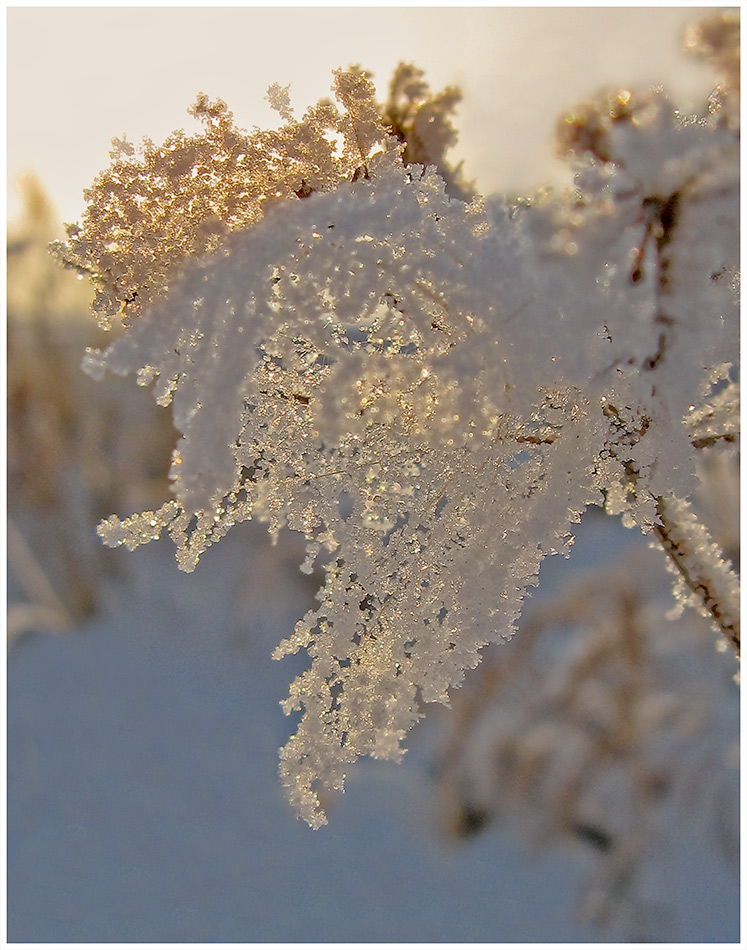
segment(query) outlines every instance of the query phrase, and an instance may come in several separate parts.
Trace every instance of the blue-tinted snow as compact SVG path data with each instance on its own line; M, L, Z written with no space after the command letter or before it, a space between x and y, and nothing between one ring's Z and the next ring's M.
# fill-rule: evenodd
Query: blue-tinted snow
M437 732L440 710L415 732L403 764L363 762L351 773L346 794L329 809L330 824L315 833L290 814L277 780L277 750L292 729L278 705L302 658L272 662L270 651L311 602L311 591L251 525L245 525L208 552L193 576L178 573L167 541L122 557L131 580L114 588L108 613L74 636L30 636L15 645L9 658L8 937L13 942L589 942L600 938L575 919L577 888L587 870L574 855L557 852L530 860L508 829L493 828L463 845L448 844L438 833L436 807L428 778L429 746ZM679 921L675 939L714 942L738 939L738 884L683 833L683 840L672 844L669 891Z

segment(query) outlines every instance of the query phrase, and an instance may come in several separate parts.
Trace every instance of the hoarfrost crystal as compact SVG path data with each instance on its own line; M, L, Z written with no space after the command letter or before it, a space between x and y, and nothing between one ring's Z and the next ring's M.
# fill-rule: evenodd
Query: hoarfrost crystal
M698 442L734 420L730 365L739 340L733 278L738 268L738 135L732 124L713 114L701 123L682 123L661 94L618 97L620 116L607 127L577 121L565 137L586 146L573 196L545 194L513 206L498 197L472 201L443 159L455 93L406 109L400 96L424 96L418 73L403 71L390 103L390 137L368 79L359 71L336 74L335 89L343 110L324 102L296 122L285 89L272 87L268 97L287 124L276 133L239 134L223 104L201 99L195 108L209 126L204 137L171 140L166 160L120 148L115 159L143 187L173 175L185 237L181 240L147 203L119 194L116 200L140 218L139 233L167 245L159 272L146 274L138 241L97 257L95 216L71 236L68 261L96 275L103 316L123 306L132 326L103 353L88 354L89 372L135 373L171 411L181 434L170 469L175 496L157 511L104 522L99 530L106 544L134 547L168 530L181 568L193 571L202 553L237 523L257 517L275 534L286 526L308 539L307 572L317 562L326 573L318 602L274 652L277 658L305 649L312 665L293 682L284 710L304 712L297 732L281 752L280 775L297 812L315 828L326 821L317 792L340 787L358 755L397 759L422 703L445 702L488 642L509 638L545 555L569 552L574 525L589 504L605 505L647 531L668 531L665 514L682 510L694 487ZM192 219L183 188L200 189L200 169L225 167L227 176L213 231L202 212ZM404 142L427 113L439 126L419 144L441 167L403 162ZM700 571L714 570L731 605L737 582L707 538L699 537Z

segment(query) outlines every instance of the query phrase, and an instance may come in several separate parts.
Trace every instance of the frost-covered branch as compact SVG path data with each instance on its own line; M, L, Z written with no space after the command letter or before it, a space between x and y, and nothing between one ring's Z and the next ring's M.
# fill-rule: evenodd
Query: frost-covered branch
M284 90L272 86L269 96L286 124L272 133L236 131L224 104L201 96L194 108L207 130L191 139L177 132L162 147L118 145L112 166L89 191L90 209L61 255L94 275L99 291L96 308L106 321L122 310L130 326L105 352L90 351L85 366L93 375L134 373L172 413L181 434L170 466L174 497L157 510L99 526L106 544L134 547L168 530L185 571L236 523L252 518L305 535L308 571L316 562L326 573L317 606L278 648L277 657L305 648L312 664L292 685L286 711L304 711L298 730L281 754L281 777L298 812L314 827L325 821L317 790L342 787L347 769L360 754L397 759L422 702L446 702L487 643L509 638L544 557L570 550L573 528L589 504L598 503L651 533L663 527L660 498L689 498L697 485L697 457L709 412L736 421L719 396L699 409L716 383L727 378L738 346L738 129L726 107L684 118L661 92L618 91L609 101L565 117L565 139L578 175L571 194L546 192L514 205L499 196L469 200L445 159L455 90L431 98L416 69L401 67L385 110L361 69L335 74L336 105L323 101L296 121ZM733 583L726 580L716 589L706 585L712 614L733 622ZM685 552L684 539L666 528L667 543ZM408 151L440 164L408 164Z
M740 655L740 601L738 580L705 528L685 501L674 498L659 498L656 503L660 521L653 527L653 533L670 559L681 579L682 587L688 594L688 600L694 603L704 615L709 617L721 632L739 659Z

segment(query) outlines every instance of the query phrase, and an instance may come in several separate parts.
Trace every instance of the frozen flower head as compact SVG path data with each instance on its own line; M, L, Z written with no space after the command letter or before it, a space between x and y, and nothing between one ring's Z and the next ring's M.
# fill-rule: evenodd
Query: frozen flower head
M278 658L305 648L312 664L293 684L285 709L304 712L297 732L281 753L281 778L299 814L314 827L325 821L318 790L342 787L348 767L361 755L397 759L423 702L445 702L489 642L509 638L544 556L569 552L573 526L589 504L600 504L658 538L724 635L737 644L734 576L705 537L688 547L672 520L688 517L700 437L684 419L732 385L728 367L737 349L738 315L731 282L738 265L738 139L727 123L683 123L663 96L622 92L565 120L565 141L577 158L578 186L572 195L546 194L512 208L499 198L470 202L444 158L455 91L429 100L416 69L400 67L386 108L377 105L371 80L359 68L334 74L335 106L325 100L295 120L286 90L272 86L268 97L285 122L277 131L239 132L224 104L200 97L193 111L206 125L203 134L115 150L113 166L94 183L82 227L71 232L66 260L91 274L99 291L95 310L106 320L121 310L133 326L104 353L89 353L89 370L136 374L172 412L181 434L172 459L173 498L156 511L100 525L106 543L134 547L168 530L186 571L235 524L253 517L307 538L307 571L316 561L326 574L317 605L276 650ZM407 154L440 162L435 165L408 164Z

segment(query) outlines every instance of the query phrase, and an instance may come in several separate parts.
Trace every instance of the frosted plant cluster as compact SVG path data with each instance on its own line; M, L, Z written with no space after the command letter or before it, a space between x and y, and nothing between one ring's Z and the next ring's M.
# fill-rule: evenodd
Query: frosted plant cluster
M739 145L735 114L715 98L702 116L681 116L662 92L621 93L564 118L562 139L577 167L577 189L563 196L546 191L522 202L465 198L467 190L445 162L455 92L431 100L417 70L400 69L401 129L376 101L373 84L359 69L335 74L336 106L326 101L294 120L287 89L272 86L267 97L285 123L278 131L248 135L234 129L225 106L200 97L194 111L206 121L207 133L191 138L177 132L164 146L117 144L112 165L90 190L87 216L58 252L98 286L96 309L104 321L123 311L129 328L104 352L89 352L85 368L94 375L132 373L171 409L181 436L172 458L173 498L156 511L104 522L98 530L105 543L133 548L168 531L181 569L192 571L204 551L238 522L259 518L274 535L286 527L305 535L308 555L302 570L324 569L318 603L275 650L276 658L305 649L312 663L293 683L284 709L304 712L296 733L281 751L280 776L299 815L315 828L326 821L317 792L342 788L347 770L360 754L396 760L423 703L445 702L488 642L509 638L544 556L570 551L573 527L589 504L601 505L661 541L690 596L738 650L738 581L702 528L691 530L687 500L695 488L698 448L719 439L737 439ZM416 129L422 165L402 160Z

